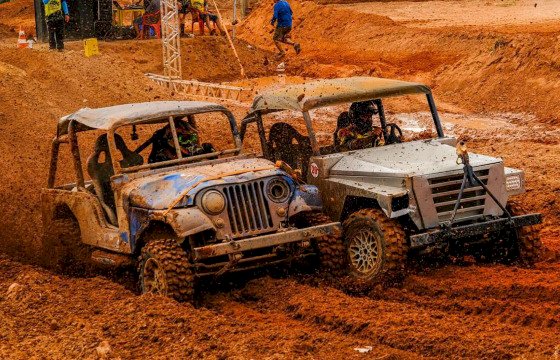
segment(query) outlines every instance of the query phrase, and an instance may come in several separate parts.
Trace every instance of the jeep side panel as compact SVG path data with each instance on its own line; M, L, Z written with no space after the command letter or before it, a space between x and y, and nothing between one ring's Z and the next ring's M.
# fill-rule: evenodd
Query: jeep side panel
M83 243L121 253L131 253L131 248L128 236L121 236L117 228L107 223L101 206L96 196L88 192L82 191L74 191L59 189L43 189L41 195L43 222L43 226L51 226L56 207L67 205L79 223L81 237Z

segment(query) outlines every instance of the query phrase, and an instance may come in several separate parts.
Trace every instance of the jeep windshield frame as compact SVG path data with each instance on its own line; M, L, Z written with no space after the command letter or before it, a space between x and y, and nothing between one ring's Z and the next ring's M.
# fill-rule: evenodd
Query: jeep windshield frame
M428 103L438 138L445 137L443 129L431 90L428 86L420 83L409 82L371 77L352 77L335 79L319 80L301 84L289 85L261 93L256 97L250 110L241 123L241 138L244 139L248 123L256 122L264 156L268 155L264 126L262 120L263 115L286 110L301 112L305 122L313 155L320 156L320 148L317 142L310 113L313 109L355 102L373 100L379 103L385 98L412 95L425 95ZM380 111L383 128L385 119L382 106Z
M78 132L100 130L107 134L108 145L115 175L184 164L191 162L224 155L239 155L242 150L242 142L234 115L226 108L215 103L187 101L162 101L158 102L128 104L96 109L85 108L60 119L57 128L57 133L52 142L48 182L48 188L54 188L55 184L60 144L66 143L70 145L77 187L84 187L85 183L79 145L77 136ZM169 124L178 158L173 160L122 168L116 155L119 151L116 145L115 136L117 129L127 126L144 125L148 124ZM209 113L220 113L225 115L230 125L235 148L189 157L183 157L178 147L178 141L174 119ZM136 152L142 145L135 150Z

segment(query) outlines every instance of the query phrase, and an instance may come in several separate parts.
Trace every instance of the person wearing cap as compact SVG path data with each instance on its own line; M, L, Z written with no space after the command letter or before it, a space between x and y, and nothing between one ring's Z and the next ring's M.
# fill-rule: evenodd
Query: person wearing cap
M275 0L273 15L271 22L272 27L276 25L274 31L273 40L279 52L277 56L278 59L282 58L285 54L282 44L287 44L293 46L296 54L299 54L301 50L300 44L292 41L290 35L292 28L292 9L286 0Z
M214 147L209 143L201 143L198 135L198 131L194 125L182 119L175 119L175 126L181 154L183 158L187 157L215 152ZM152 149L148 159L148 163L154 163L177 159L177 154L174 141L171 130L170 124L155 132L152 138Z
M362 102L356 102L352 103L348 112L344 112L340 114L337 120L337 128L334 134L334 142L337 147L343 151L356 150L381 145L383 140L383 132L381 127L373 126L372 116L379 113L376 104L372 101L364 101Z
M66 0L43 0L46 21L49 38L49 49L53 50L64 51L64 22L68 23L70 19L68 7Z

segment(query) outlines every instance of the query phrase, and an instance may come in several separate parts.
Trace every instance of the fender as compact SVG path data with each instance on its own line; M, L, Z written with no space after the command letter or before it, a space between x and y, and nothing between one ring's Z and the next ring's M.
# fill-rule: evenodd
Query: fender
M392 202L394 198L408 197L408 192L405 186L399 187L364 182L360 179L354 180L339 178L328 178L323 181L324 193L329 194L340 194L339 197L331 197L325 199L325 207L328 213L335 216L333 218L339 219L343 212L346 198L351 197L363 198L375 200L381 209L388 217L393 218L401 216L410 212L409 208L402 209L397 211L393 211L392 206Z
M138 240L151 223L155 221L159 221L168 224L173 230L178 238L182 241L188 236L207 230L216 230L215 226L209 218L202 211L195 207L173 209L163 216L165 210L150 210L141 208L133 207L130 212L130 226L131 242L134 249Z
M68 207L78 222L80 230L81 241L86 244L102 248L116 252L127 254L131 252L131 245L128 240L126 234L120 233L119 229L107 222L98 198L94 195L86 191L73 191L61 189L43 189L41 193L42 213L44 226L49 226L52 220L53 212L56 206L64 205Z
M298 185L295 189L294 193L291 199L288 210L288 217L291 217L302 212L321 211L323 204L317 187L313 185Z

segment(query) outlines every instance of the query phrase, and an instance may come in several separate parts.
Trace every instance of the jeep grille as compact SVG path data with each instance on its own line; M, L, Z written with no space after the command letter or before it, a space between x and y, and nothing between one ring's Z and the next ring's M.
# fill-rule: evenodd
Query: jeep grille
M458 198L464 173L445 176L428 179L429 186L431 191L432 197L440 223L449 220L453 213L454 207ZM466 187L463 194L455 219L462 221L474 220L483 216L485 207L486 193L480 185L473 187ZM489 169L474 171L478 178L487 186L488 181Z
M273 223L268 204L264 191L265 181L256 181L254 182L232 185L222 188L227 199L227 210L231 229L233 237L245 236L268 231L273 227Z

